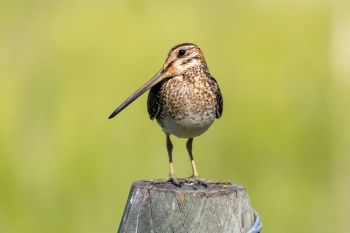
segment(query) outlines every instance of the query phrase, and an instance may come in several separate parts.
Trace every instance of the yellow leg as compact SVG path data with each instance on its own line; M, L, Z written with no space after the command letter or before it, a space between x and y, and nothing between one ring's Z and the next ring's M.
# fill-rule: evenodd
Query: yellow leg
M173 163L171 162L169 162L169 175L170 177L174 176L175 172L174 174L174 170Z
M192 177L198 177L198 173L196 168L194 160L191 160L192 168Z
M192 177L198 177L198 174L195 164L192 152L192 148L193 138L189 138L186 144L186 147L188 151L190 157L192 168Z

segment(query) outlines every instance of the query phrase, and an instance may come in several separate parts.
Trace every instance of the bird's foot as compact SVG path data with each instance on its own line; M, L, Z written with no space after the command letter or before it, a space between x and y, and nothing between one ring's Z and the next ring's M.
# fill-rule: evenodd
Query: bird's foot
M178 181L180 180L174 175L169 175L168 179L167 180L168 183L171 183L175 185L176 186L181 187L182 181Z
M201 178L198 176L191 176L189 177L184 179L184 182L187 183L196 184L201 185L205 187L209 187L208 186L209 181Z

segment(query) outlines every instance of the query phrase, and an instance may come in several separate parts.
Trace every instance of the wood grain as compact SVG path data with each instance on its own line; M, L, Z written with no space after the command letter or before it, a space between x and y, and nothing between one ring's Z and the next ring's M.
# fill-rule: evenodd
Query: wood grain
M165 233L170 232L183 233L199 233L218 232L227 233L260 232L251 230L257 222L258 215L251 207L246 189L242 186L224 183L208 183L207 187L197 184L183 184L180 188L167 182L139 181L132 185L119 229L118 233Z

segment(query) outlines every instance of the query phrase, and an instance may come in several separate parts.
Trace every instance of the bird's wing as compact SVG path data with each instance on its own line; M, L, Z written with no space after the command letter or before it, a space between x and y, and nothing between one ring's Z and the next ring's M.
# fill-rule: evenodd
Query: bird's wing
M148 96L147 106L149 115L152 120L156 117L159 112L161 108L160 97L161 99L160 93L161 83L163 82L161 82L157 84L150 89Z
M215 82L216 86L215 91L217 101L216 108L216 117L218 120L221 116L223 112L223 100L221 92L218 84L215 78L213 77L210 78Z

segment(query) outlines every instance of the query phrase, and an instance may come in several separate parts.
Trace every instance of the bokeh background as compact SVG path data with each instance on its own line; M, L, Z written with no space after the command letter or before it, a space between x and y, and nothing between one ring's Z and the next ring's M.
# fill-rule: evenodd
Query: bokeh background
M274 0L238 1L96 1L67 0L61 1L18 1L0 0L0 231L9 233L116 232L131 183L137 179L166 178L168 171L165 138L156 122L148 120L145 94L113 120L107 120L108 115L127 97L156 73L164 62L168 50L177 43L190 42L198 44L204 52L212 75L218 80L224 96L224 116L214 124L209 131L194 141L194 154L200 174L204 177L216 180L228 180L247 187L253 207L258 211L264 224L264 232L278 233L349 232L350 196L350 1L280 1ZM174 138L174 156L176 173L180 176L188 176L191 171L184 140Z

